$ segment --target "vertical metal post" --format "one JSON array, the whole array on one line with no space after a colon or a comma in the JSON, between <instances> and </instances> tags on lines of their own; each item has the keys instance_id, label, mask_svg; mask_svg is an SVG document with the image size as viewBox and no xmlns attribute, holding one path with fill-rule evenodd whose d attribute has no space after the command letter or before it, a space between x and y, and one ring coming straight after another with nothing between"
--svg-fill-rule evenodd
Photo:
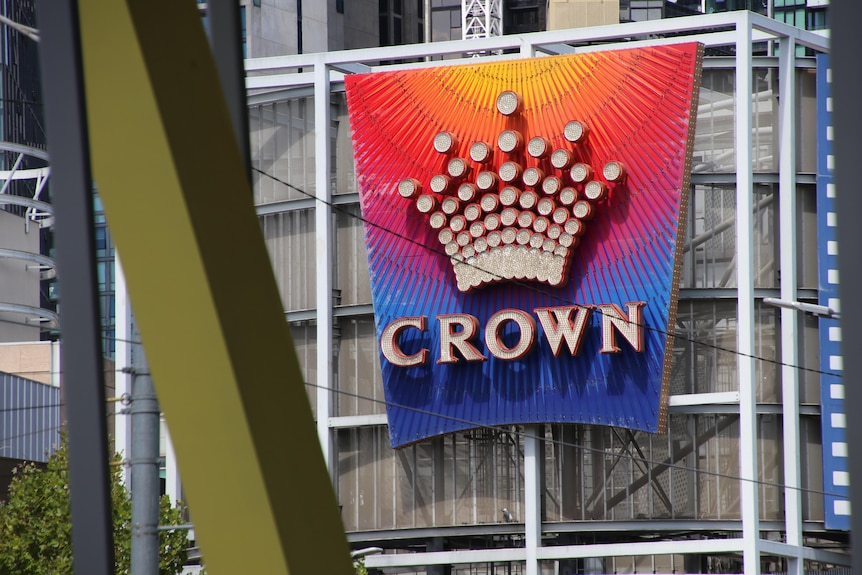
<instances>
[{"instance_id":1,"label":"vertical metal post","mask_svg":"<svg viewBox=\"0 0 862 575\"><path fill-rule=\"evenodd\" d=\"M541 544L542 513L541 504L541 474L543 463L541 455L540 434L542 427L536 424L525 426L525 455L524 466L525 508L524 512L525 530L526 575L536 575L540 573L537 551Z\"/></svg>"},{"instance_id":2,"label":"vertical metal post","mask_svg":"<svg viewBox=\"0 0 862 575\"><path fill-rule=\"evenodd\" d=\"M132 315L126 286L125 275L123 271L119 254L115 253L114 265L115 289L115 394L119 397L129 397L131 393L131 375L129 369L133 364L133 356ZM114 443L114 448L125 460L130 456L131 432L128 415L124 413L115 416ZM127 468L123 466L123 480L128 490L131 488L131 481Z\"/></svg>"},{"instance_id":3,"label":"vertical metal post","mask_svg":"<svg viewBox=\"0 0 862 575\"><path fill-rule=\"evenodd\" d=\"M332 259L332 218L330 180L330 142L329 137L330 115L330 85L329 70L321 58L314 64L314 90L316 199L315 208L316 270L317 344L317 430L327 468L332 472L332 445L329 428L333 379L333 292L331 263Z\"/></svg>"},{"instance_id":4,"label":"vertical metal post","mask_svg":"<svg viewBox=\"0 0 862 575\"><path fill-rule=\"evenodd\" d=\"M240 15L241 6L234 0L210 0L207 5L210 24L210 43L223 91L242 157L251 183L251 161L249 137L249 126L241 39L242 33Z\"/></svg>"},{"instance_id":5,"label":"vertical metal post","mask_svg":"<svg viewBox=\"0 0 862 575\"><path fill-rule=\"evenodd\" d=\"M788 301L797 301L796 164L795 150L796 142L795 112L796 108L795 73L795 44L792 36L781 40L779 46L779 132L778 143L779 161L780 263L781 277L780 281L781 299ZM781 308L781 340L784 466L784 483L786 544L796 546L796 556L788 559L788 574L802 575L804 564L802 557L802 515L799 410L799 370L795 366L799 365L799 316L796 310Z\"/></svg>"},{"instance_id":6,"label":"vertical metal post","mask_svg":"<svg viewBox=\"0 0 862 575\"><path fill-rule=\"evenodd\" d=\"M855 2L833 2L829 8L832 12L833 85L835 122L836 194L839 245L849 249L840 249L838 257L841 281L839 291L842 304L842 350L845 382L857 382L862 374L862 357L858 352L862 344L862 305L856 296L862 291L862 271L857 250L851 248L862 243L862 232L856 220L858 214L862 212L862 198L856 191L858 184L855 162L860 148L858 135L862 129L862 109L857 102L862 89L862 77L858 72L858 55L862 44L859 34L858 23L862 17L862 4ZM849 457L852 532L857 535L862 533L862 452L859 447L862 430L862 418L848 417ZM857 385L845 385L848 414L862 405L862 389ZM860 537L852 537L853 571L862 574L862 548L859 543Z\"/></svg>"},{"instance_id":7,"label":"vertical metal post","mask_svg":"<svg viewBox=\"0 0 862 575\"><path fill-rule=\"evenodd\" d=\"M69 443L69 477L71 506L73 565L75 573L90 575L111 575L114 570L105 395L96 282L92 184L82 71L77 3L73 0L47 2L40 0L36 5L41 34L40 55L49 151L52 166L53 200L56 212L55 241L63 307L62 358Z\"/></svg>"},{"instance_id":8,"label":"vertical metal post","mask_svg":"<svg viewBox=\"0 0 862 575\"><path fill-rule=\"evenodd\" d=\"M740 407L740 446L741 507L743 531L744 570L747 575L758 575L760 571L759 542L759 504L757 455L758 449L756 403L756 385L754 355L754 322L753 219L752 133L752 58L750 17L748 12L740 12L736 30L736 176L737 180L736 207L737 220L736 229L738 302L737 336Z\"/></svg>"},{"instance_id":9,"label":"vertical metal post","mask_svg":"<svg viewBox=\"0 0 862 575\"><path fill-rule=\"evenodd\" d=\"M134 370L131 401L132 437L130 468L133 495L132 504L131 575L159 575L159 538L158 534L159 512L159 442L160 410L145 354L142 346L138 346Z\"/></svg>"}]
</instances>

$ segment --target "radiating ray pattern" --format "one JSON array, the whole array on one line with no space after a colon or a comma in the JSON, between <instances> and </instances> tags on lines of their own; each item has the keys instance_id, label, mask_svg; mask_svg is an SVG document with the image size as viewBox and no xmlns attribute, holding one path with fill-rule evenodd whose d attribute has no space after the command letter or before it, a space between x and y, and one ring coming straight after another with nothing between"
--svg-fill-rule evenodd
<instances>
[{"instance_id":1,"label":"radiating ray pattern","mask_svg":"<svg viewBox=\"0 0 862 575\"><path fill-rule=\"evenodd\" d=\"M407 316L427 316L428 330L406 329L399 340L405 354L428 348L431 359L426 364L407 368L394 366L381 356L386 401L487 425L539 422L578 422L618 426L654 432L663 429L666 411L671 325L675 316L680 263L676 258L686 213L696 106L703 49L701 44L674 45L521 60L352 75L345 78L361 206L364 219L378 338L390 321ZM483 326L496 311L574 305L623 304L643 301L644 351L639 353L623 342L620 353L601 353L602 317L593 311L579 354L554 357L540 326L535 347L524 359L503 362L487 353L481 335L474 342L487 358L486 362L439 364L438 314L471 314ZM466 428L460 422L389 406L388 413L392 446L397 447ZM476 183L481 171L506 176L505 162L516 162L521 172L514 182L516 219L507 232L496 220L503 216L504 180L474 194L458 187ZM526 147L533 137L543 137L551 150L568 150L571 158L555 167L549 154L534 158ZM519 111L507 116L497 109L497 97L508 90L520 96ZM497 140L506 129L523 135L522 149L506 153ZM587 139L574 142L566 137L566 125L575 120L587 127ZM469 150L477 141L487 144L492 156L485 163L472 160ZM574 163L591 167L593 188L572 178ZM452 149L443 154L434 148L435 137L444 132L454 136ZM502 338L514 342L518 335L512 322L504 324ZM591 217L580 216L572 197L590 204ZM602 172L609 161L620 164L607 173L625 172L617 182ZM453 158L462 158L468 169L462 177L460 163L450 168ZM501 280L505 266L516 267L508 281ZM541 273L531 269L540 259L547 266ZM493 194L486 211L483 195ZM536 203L546 197L542 213ZM566 208L559 215L546 209ZM547 280L559 271L560 281Z\"/></svg>"}]
</instances>

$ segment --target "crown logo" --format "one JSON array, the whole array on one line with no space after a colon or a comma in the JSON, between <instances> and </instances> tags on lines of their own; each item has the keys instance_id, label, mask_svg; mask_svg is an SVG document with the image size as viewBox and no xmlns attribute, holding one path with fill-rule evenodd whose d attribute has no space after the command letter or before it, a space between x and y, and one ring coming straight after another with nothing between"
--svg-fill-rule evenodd
<instances>
[{"instance_id":1,"label":"crown logo","mask_svg":"<svg viewBox=\"0 0 862 575\"><path fill-rule=\"evenodd\" d=\"M465 292L492 283L509 280L533 280L560 287L566 283L573 254L591 219L605 204L611 187L625 182L626 170L621 161L609 160L598 172L589 163L589 128L584 121L573 119L553 139L562 144L556 148L548 137L532 135L524 146L525 135L516 129L505 129L498 136L495 148L483 141L471 142L468 148L462 147L454 133L445 131L435 134L433 148L444 157L445 173L432 175L426 193L417 178L406 178L398 183L398 192L402 197L415 200L415 208L438 233L438 238L453 266L459 291ZM509 118L517 117L523 106L521 95L505 90L496 99L496 111Z\"/></svg>"}]
</instances>

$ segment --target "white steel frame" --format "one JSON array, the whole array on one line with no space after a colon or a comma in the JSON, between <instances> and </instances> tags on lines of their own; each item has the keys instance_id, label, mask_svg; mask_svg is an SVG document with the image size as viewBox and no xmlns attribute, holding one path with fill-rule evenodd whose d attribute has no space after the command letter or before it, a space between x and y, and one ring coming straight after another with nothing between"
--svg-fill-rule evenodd
<instances>
[{"instance_id":1,"label":"white steel frame","mask_svg":"<svg viewBox=\"0 0 862 575\"><path fill-rule=\"evenodd\" d=\"M462 0L462 40L500 36L503 34L503 21L502 0Z\"/></svg>"},{"instance_id":2,"label":"white steel frame","mask_svg":"<svg viewBox=\"0 0 862 575\"><path fill-rule=\"evenodd\" d=\"M754 13L741 11L655 21L436 43L246 60L250 98L255 104L312 92L315 100L316 152L316 261L329 262L333 254L330 177L330 142L328 138L330 90L338 88L345 74L361 71L475 63L468 55L483 54L484 61L696 41L712 46L735 47L736 93L752 93L752 42L774 39L778 45L781 99L777 125L780 133L779 160L781 299L797 300L794 129L795 94L793 80L796 46L807 46L819 52L829 52L828 38L784 24ZM741 538L543 547L540 502L541 461L537 426L526 426L525 473L524 547L504 549L436 552L368 556L367 567L386 568L507 561L525 562L527 575L538 575L541 560L599 557L702 553L742 553L746 574L759 574L762 553L788 558L788 572L802 574L804 559L849 566L851 556L803 546L800 484L798 372L799 351L798 310L781 310L782 379L783 383L785 507L784 543L762 539L758 514L757 406L755 392L755 365L753 237L752 99L736 98L736 133L738 332L739 392L676 396L670 398L671 411L711 410L726 412L729 406L740 413ZM332 469L332 429L383 423L380 416L333 417L331 404L333 303L330 265L317 265L318 393L318 430L326 462ZM410 64L376 67L379 61L418 60ZM462 60L428 61L434 56L462 54ZM281 210L269 205L258 208L261 213ZM678 34L670 39L655 37L669 33ZM501 56L503 49L518 53Z\"/></svg>"}]
</instances>

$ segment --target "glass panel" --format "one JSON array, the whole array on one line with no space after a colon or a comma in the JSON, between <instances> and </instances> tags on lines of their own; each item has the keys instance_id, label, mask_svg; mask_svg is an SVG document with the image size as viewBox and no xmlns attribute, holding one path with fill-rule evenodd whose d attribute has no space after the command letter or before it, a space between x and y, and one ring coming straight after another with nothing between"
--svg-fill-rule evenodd
<instances>
[{"instance_id":1,"label":"glass panel","mask_svg":"<svg viewBox=\"0 0 862 575\"><path fill-rule=\"evenodd\" d=\"M824 502L823 491L821 425L819 417L813 417L801 416L800 421L800 465L802 473L801 479L802 495L802 508L803 520L810 521L822 521L824 517Z\"/></svg>"},{"instance_id":2,"label":"glass panel","mask_svg":"<svg viewBox=\"0 0 862 575\"><path fill-rule=\"evenodd\" d=\"M712 393L738 390L736 343L737 332L736 305L735 300L692 300L680 302L678 307L670 394Z\"/></svg>"},{"instance_id":3,"label":"glass panel","mask_svg":"<svg viewBox=\"0 0 862 575\"><path fill-rule=\"evenodd\" d=\"M361 220L359 205L335 207L336 219L336 231L335 248L333 254L335 262L333 280L337 290L336 299L336 305L371 304L371 296L368 261L365 244L364 227Z\"/></svg>"},{"instance_id":4,"label":"glass panel","mask_svg":"<svg viewBox=\"0 0 862 575\"><path fill-rule=\"evenodd\" d=\"M299 210L295 211L263 216L261 219L264 236L285 310L290 311L310 309L316 305L315 284L316 286L315 230L313 210Z\"/></svg>"},{"instance_id":5,"label":"glass panel","mask_svg":"<svg viewBox=\"0 0 862 575\"><path fill-rule=\"evenodd\" d=\"M335 345L337 352L336 389L344 393L335 394L335 415L344 416L378 414L385 413L384 399L375 326L373 317L365 318L342 318L338 319Z\"/></svg>"},{"instance_id":6,"label":"glass panel","mask_svg":"<svg viewBox=\"0 0 862 575\"><path fill-rule=\"evenodd\" d=\"M337 491L346 531L396 527L443 526L470 523L503 523L502 509L507 508L515 521L523 521L523 444L519 435L497 430L487 430L455 434L398 450L390 449L387 429L383 426L338 430L336 434L337 458Z\"/></svg>"},{"instance_id":7,"label":"glass panel","mask_svg":"<svg viewBox=\"0 0 862 575\"><path fill-rule=\"evenodd\" d=\"M548 521L662 519L700 518L709 519L739 519L739 482L728 478L738 476L738 415L681 415L671 415L667 434L655 435L597 426L553 424L546 434L546 502L544 519Z\"/></svg>"},{"instance_id":8,"label":"glass panel","mask_svg":"<svg viewBox=\"0 0 862 575\"><path fill-rule=\"evenodd\" d=\"M735 172L735 102L735 84L734 71L729 69L712 69L708 68L703 70L702 80L697 111L697 118L692 168L692 173L711 172Z\"/></svg>"},{"instance_id":9,"label":"glass panel","mask_svg":"<svg viewBox=\"0 0 862 575\"><path fill-rule=\"evenodd\" d=\"M715 184L694 187L689 202L690 208L687 225L688 240L683 245L683 258L682 288L731 288L737 286L736 247L736 185ZM778 277L776 263L778 256L777 208L775 201L777 186L757 184L754 189L754 200L755 210L753 219L754 235L754 287L778 287Z\"/></svg>"},{"instance_id":10,"label":"glass panel","mask_svg":"<svg viewBox=\"0 0 862 575\"><path fill-rule=\"evenodd\" d=\"M755 309L755 347L754 356L758 358L755 363L756 398L758 402L779 404L782 400L779 347L780 337L778 326L780 325L780 309L757 301Z\"/></svg>"},{"instance_id":11,"label":"glass panel","mask_svg":"<svg viewBox=\"0 0 862 575\"><path fill-rule=\"evenodd\" d=\"M729 185L706 185L693 188L687 225L689 239L683 245L683 269L682 286L688 288L735 287L735 251L735 223L736 219L735 186Z\"/></svg>"},{"instance_id":12,"label":"glass panel","mask_svg":"<svg viewBox=\"0 0 862 575\"><path fill-rule=\"evenodd\" d=\"M778 111L778 69L767 69L761 68L753 70L753 85L754 95L752 99L752 167L755 172L775 172L778 168L778 131L776 122Z\"/></svg>"},{"instance_id":13,"label":"glass panel","mask_svg":"<svg viewBox=\"0 0 862 575\"><path fill-rule=\"evenodd\" d=\"M816 173L817 169L817 128L816 119L817 115L816 108L816 71L812 69L808 70L797 70L796 82L797 96L796 154L797 172Z\"/></svg>"},{"instance_id":14,"label":"glass panel","mask_svg":"<svg viewBox=\"0 0 862 575\"><path fill-rule=\"evenodd\" d=\"M759 487L760 520L778 520L784 518L784 498L783 451L782 418L774 414L765 414L758 417L758 471Z\"/></svg>"},{"instance_id":15,"label":"glass panel","mask_svg":"<svg viewBox=\"0 0 862 575\"><path fill-rule=\"evenodd\" d=\"M316 327L309 322L291 322L291 333L299 364L306 386L305 386L315 420L317 417L317 398L318 388L314 386L317 382L317 357Z\"/></svg>"},{"instance_id":16,"label":"glass panel","mask_svg":"<svg viewBox=\"0 0 862 575\"><path fill-rule=\"evenodd\" d=\"M264 173L254 172L253 176L255 204L262 204L295 199L304 199L315 194L314 151L314 99L310 97L249 107L250 141L253 167Z\"/></svg>"},{"instance_id":17,"label":"glass panel","mask_svg":"<svg viewBox=\"0 0 862 575\"><path fill-rule=\"evenodd\" d=\"M797 185L796 215L797 219L797 266L798 282L797 287L804 288L817 289L819 280L818 271L817 250L812 248L818 245L817 236L816 188L812 185Z\"/></svg>"},{"instance_id":18,"label":"glass panel","mask_svg":"<svg viewBox=\"0 0 862 575\"><path fill-rule=\"evenodd\" d=\"M334 157L331 162L331 179L334 183L332 194L357 193L355 170L352 145L352 137L346 103L346 97L344 93L334 93L332 97L331 120L333 125L332 130L334 140L331 151Z\"/></svg>"}]
</instances>

